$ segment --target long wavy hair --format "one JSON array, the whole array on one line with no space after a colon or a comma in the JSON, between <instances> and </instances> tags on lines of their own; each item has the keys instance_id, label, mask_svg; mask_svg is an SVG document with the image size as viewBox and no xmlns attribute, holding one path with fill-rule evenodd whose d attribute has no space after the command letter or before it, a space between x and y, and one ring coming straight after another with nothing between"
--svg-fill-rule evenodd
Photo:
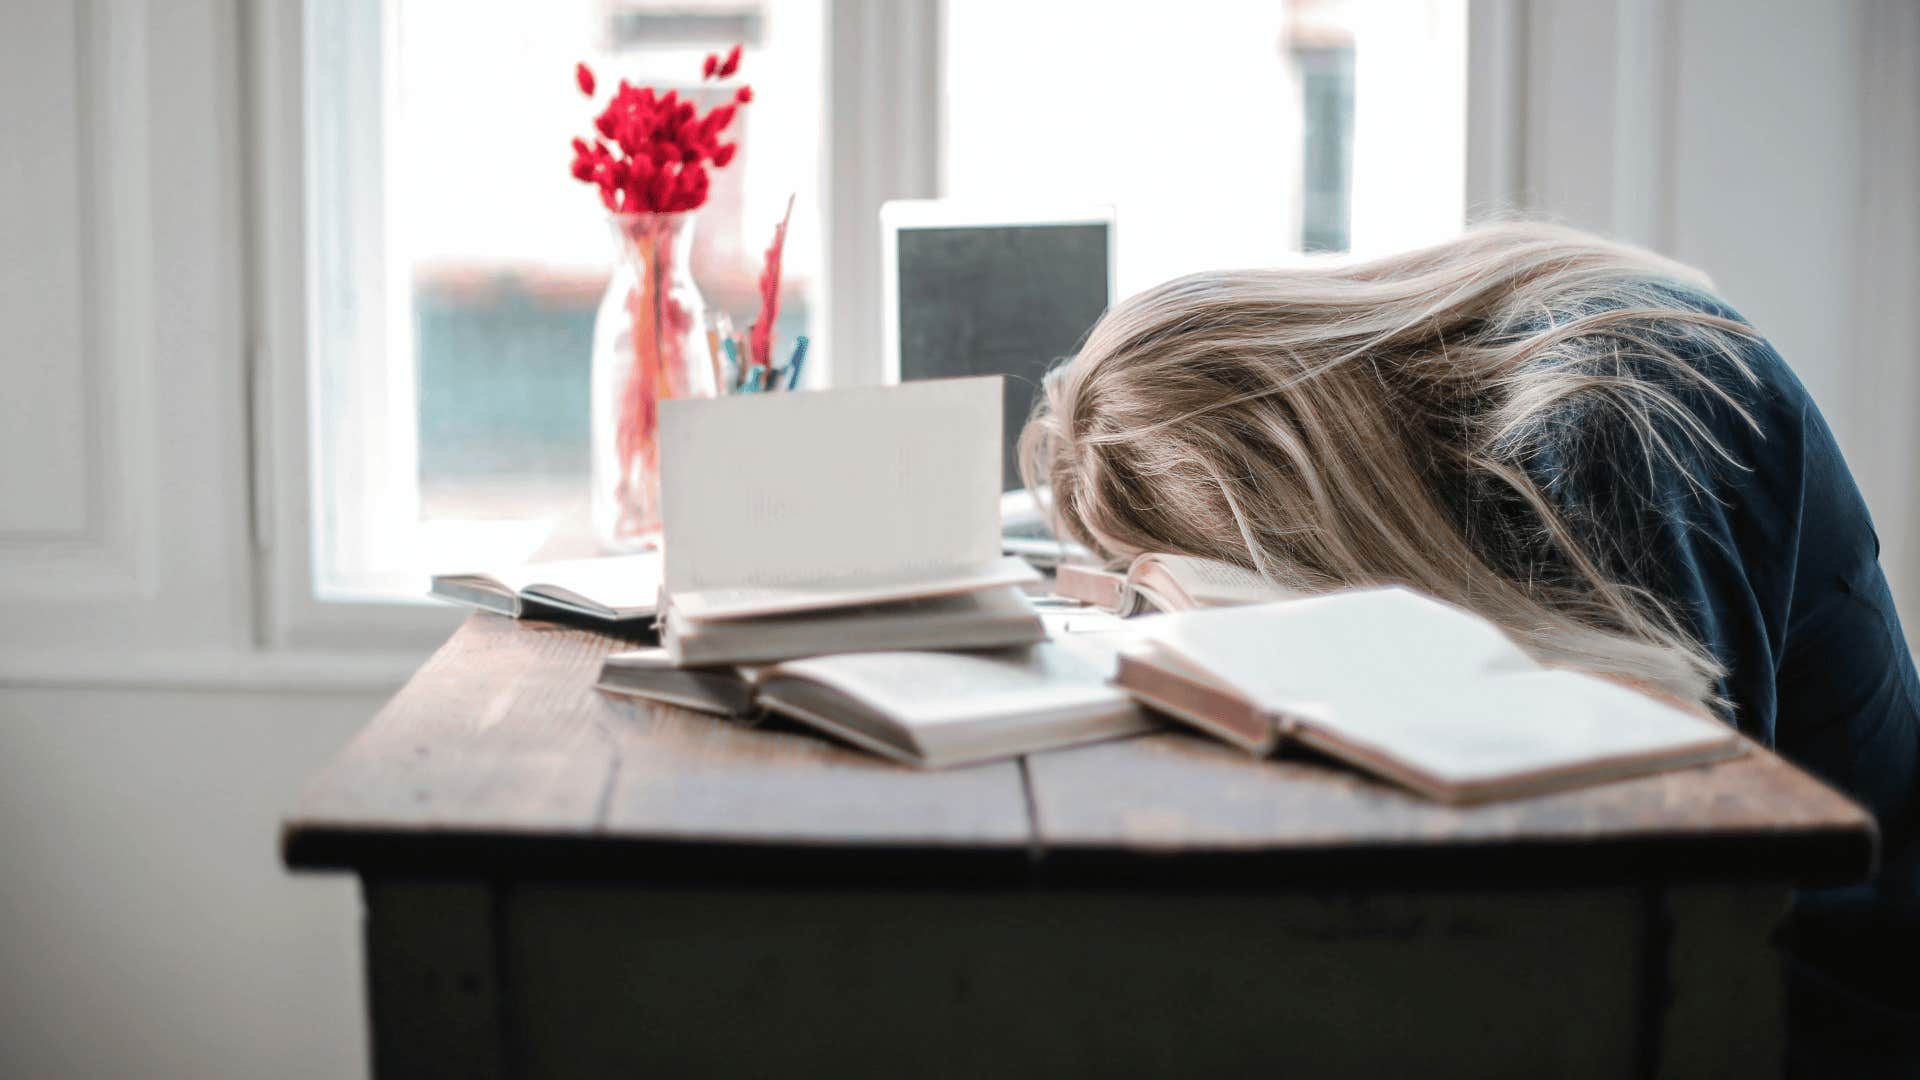
<instances>
[{"instance_id":1,"label":"long wavy hair","mask_svg":"<svg viewBox=\"0 0 1920 1080\"><path fill-rule=\"evenodd\" d=\"M1539 454L1617 453L1617 432L1634 440L1623 460L1678 469L1704 493L1701 461L1737 465L1700 420L1700 402L1722 404L1753 424L1738 391L1754 379L1741 351L1756 338L1750 326L1683 302L1708 284L1700 273L1652 254L1560 227L1515 222L1475 229L1446 244L1371 261L1288 269L1205 272L1178 278L1121 302L1099 321L1078 353L1051 371L1019 444L1024 479L1043 499L1054 528L1116 564L1148 550L1202 556L1246 567L1301 593L1387 583L1408 585L1484 615L1543 660L1628 679L1704 705L1727 707L1713 689L1723 670L1668 602L1645 587L1619 523L1576 513L1528 472Z\"/></svg>"}]
</instances>

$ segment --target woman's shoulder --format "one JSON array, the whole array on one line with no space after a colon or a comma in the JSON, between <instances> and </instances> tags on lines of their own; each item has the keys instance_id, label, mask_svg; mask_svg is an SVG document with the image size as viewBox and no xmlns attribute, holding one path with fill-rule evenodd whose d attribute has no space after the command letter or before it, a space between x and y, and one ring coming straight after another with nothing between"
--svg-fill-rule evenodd
<instances>
[{"instance_id":1,"label":"woman's shoulder","mask_svg":"<svg viewBox=\"0 0 1920 1080\"><path fill-rule=\"evenodd\" d=\"M1648 294L1665 301L1678 315L1664 333L1679 355L1718 386L1749 406L1788 401L1796 412L1810 401L1808 393L1789 363L1755 324L1723 297L1698 284L1653 278L1644 285ZM1685 316L1700 316L1712 322L1689 321Z\"/></svg>"},{"instance_id":2,"label":"woman's shoulder","mask_svg":"<svg viewBox=\"0 0 1920 1080\"><path fill-rule=\"evenodd\" d=\"M1818 412L1792 367L1762 332L1726 299L1697 283L1653 277L1616 282L1615 287L1578 298L1553 318L1556 325L1592 325L1590 339L1575 346L1577 387L1531 431L1528 459L1567 467L1569 451L1628 453L1640 447L1659 447L1672 465L1713 469L1714 461L1752 466L1778 448L1780 438L1796 432Z\"/></svg>"},{"instance_id":3,"label":"woman's shoulder","mask_svg":"<svg viewBox=\"0 0 1920 1080\"><path fill-rule=\"evenodd\" d=\"M1515 462L1586 545L1610 551L1617 563L1644 568L1649 556L1683 534L1707 546L1745 553L1735 560L1757 563L1794 558L1790 552L1764 553L1756 537L1779 535L1794 523L1776 519L1790 507L1820 509L1831 502L1829 521L1865 520L1845 505L1852 482L1835 480L1831 491L1804 498L1808 474L1844 476L1837 446L1804 387L1779 352L1729 301L1694 284L1652 280L1618 295L1611 305L1641 311L1609 348L1592 351L1603 377L1568 398L1531 431Z\"/></svg>"}]
</instances>

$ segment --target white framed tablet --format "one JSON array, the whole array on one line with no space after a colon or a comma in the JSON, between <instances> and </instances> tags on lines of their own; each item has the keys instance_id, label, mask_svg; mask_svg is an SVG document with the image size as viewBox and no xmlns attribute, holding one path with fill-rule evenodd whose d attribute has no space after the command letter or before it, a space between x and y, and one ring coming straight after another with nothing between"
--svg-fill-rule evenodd
<instances>
[{"instance_id":1,"label":"white framed tablet","mask_svg":"<svg viewBox=\"0 0 1920 1080\"><path fill-rule=\"evenodd\" d=\"M889 201L882 208L882 334L881 379L884 383L993 374L1006 376L1004 481L1008 490L1018 487L1012 449L1046 369L1075 352L1088 331L1113 300L1115 291L1115 216L1112 207L989 204L944 200Z\"/></svg>"}]
</instances>

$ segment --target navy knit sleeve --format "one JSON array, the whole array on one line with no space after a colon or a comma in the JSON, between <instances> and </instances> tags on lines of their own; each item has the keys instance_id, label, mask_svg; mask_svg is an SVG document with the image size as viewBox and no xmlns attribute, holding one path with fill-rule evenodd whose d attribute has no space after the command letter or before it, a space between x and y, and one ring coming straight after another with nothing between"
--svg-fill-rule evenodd
<instances>
[{"instance_id":1,"label":"navy knit sleeve","mask_svg":"<svg viewBox=\"0 0 1920 1080\"><path fill-rule=\"evenodd\" d=\"M1651 431L1674 455L1649 454L1633 418L1595 407L1540 446L1527 469L1575 530L1616 574L1664 599L1728 671L1719 688L1740 728L1854 797L1876 813L1889 857L1910 839L1920 761L1920 685L1878 558L1878 542L1864 502L1830 430L1799 380L1771 345L1755 339L1740 350L1752 379L1724 356L1697 353L1695 367L1741 403L1747 414L1704 387L1678 381L1667 387L1727 455L1718 456L1676 422L1656 418ZM1712 298L1683 293L1690 306L1731 319L1740 316Z\"/></svg>"}]
</instances>

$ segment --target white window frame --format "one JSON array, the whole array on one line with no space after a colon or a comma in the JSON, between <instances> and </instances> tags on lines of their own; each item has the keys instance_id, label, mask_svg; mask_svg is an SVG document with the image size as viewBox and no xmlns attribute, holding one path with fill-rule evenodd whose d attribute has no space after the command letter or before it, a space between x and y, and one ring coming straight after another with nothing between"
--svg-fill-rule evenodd
<instances>
[{"instance_id":1,"label":"white window frame","mask_svg":"<svg viewBox=\"0 0 1920 1080\"><path fill-rule=\"evenodd\" d=\"M251 198L251 258L258 277L251 362L256 448L256 537L263 555L260 618L266 640L275 647L315 649L417 649L441 640L461 616L452 609L373 596L319 597L314 522L325 506L317 469L342 460L317 444L317 349L367 347L365 342L320 341L312 322L317 253L309 245L308 203L316 178L306 159L306 5L299 0L248 0L245 30L249 100L256 103L245 132ZM834 343L831 376L843 384L879 380L878 206L887 199L932 195L938 168L938 0L827 0L824 66L828 79L823 177L828 339ZM349 431L362 459L384 460L387 482L359 486L360 504L347 508L365 527L342 537L351 544L395 543L378 523L417 520L415 400L410 365L335 365L363 383L353 389L356 400L377 402ZM352 265L372 303L395 303L378 242L362 232ZM372 94L357 103L350 150L365 159L360 175L378 167L381 103ZM349 32L364 32L376 0L326 0L324 17L354 20ZM377 223L379 207L360 202L353 212ZM354 184L353 197L366 200L379 184ZM387 355L401 355L409 343L386 341ZM396 320L362 319L359 325L385 325ZM383 369L384 385L367 387Z\"/></svg>"},{"instance_id":2,"label":"white window frame","mask_svg":"<svg viewBox=\"0 0 1920 1080\"><path fill-rule=\"evenodd\" d=\"M0 685L354 689L390 686L461 617L451 608L314 600L311 577L303 98L300 0L77 0L69 27L13 46L60 57L34 85L76 116L77 153L117 164L82 176L77 205L36 193L80 159L51 152L28 176L32 242L78 252L84 293L77 316L53 293L48 315L0 330L51 333L42 352L70 364L76 392L44 403L84 433L82 459L47 462L62 482L84 485L87 519L76 532L0 531ZM1674 0L1470 0L1469 218L1491 207L1531 208L1661 245L1674 234L1682 198L1701 199L1700 155L1673 147L1671 98L1713 93L1733 76L1692 67L1672 23L1702 17ZM878 377L878 207L883 200L936 194L939 120L939 0L829 0L829 152L828 317L842 380ZM1911 246L1893 242L1916 226L1904 186L1908 143L1866 146L1856 161L1840 142L1836 165L1874 181L1856 207L1829 199L1811 206L1869 249L1845 269L1860 307L1826 316L1788 309L1802 338L1829 333L1857 398L1827 403L1836 427L1876 440L1855 457L1888 545L1882 557L1911 618L1920 589L1920 546L1910 536L1920 503L1900 482L1914 439L1899 423L1915 380L1898 349L1910 316L1885 300L1915 273ZM1826 101L1857 100L1888 131L1909 114L1911 67L1893 48L1866 48L1859 88L1827 86ZM1829 67L1848 49L1892 39L1897 28L1855 14L1824 40ZM1759 191L1806 198L1790 177L1754 176ZM1759 279L1776 293L1794 288L1791 266Z\"/></svg>"}]
</instances>

